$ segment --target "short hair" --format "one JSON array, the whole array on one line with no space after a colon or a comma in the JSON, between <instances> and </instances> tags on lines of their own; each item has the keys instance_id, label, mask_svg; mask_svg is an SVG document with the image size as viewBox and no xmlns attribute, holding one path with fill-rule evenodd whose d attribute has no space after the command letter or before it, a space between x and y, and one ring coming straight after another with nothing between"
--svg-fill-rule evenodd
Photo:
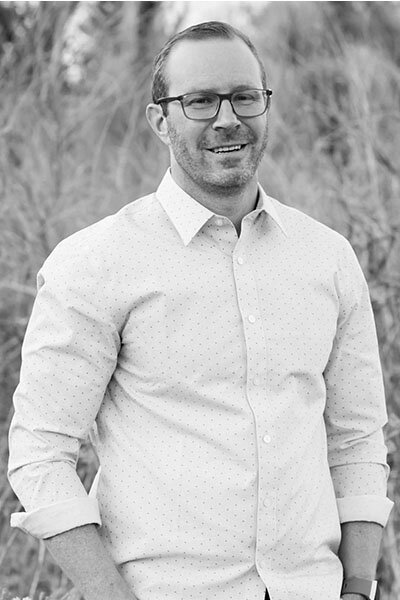
<instances>
[{"instance_id":1,"label":"short hair","mask_svg":"<svg viewBox=\"0 0 400 600\"><path fill-rule=\"evenodd\" d=\"M164 45L155 58L153 63L152 78L152 96L153 102L157 102L159 99L168 95L168 83L166 75L166 65L168 57L171 51L176 44L183 40L231 39L239 38L247 45L256 59L259 65L261 73L263 87L266 88L266 74L264 66L258 54L256 49L248 37L236 28L226 23L218 21L208 21L187 28L172 36Z\"/></svg>"}]
</instances>

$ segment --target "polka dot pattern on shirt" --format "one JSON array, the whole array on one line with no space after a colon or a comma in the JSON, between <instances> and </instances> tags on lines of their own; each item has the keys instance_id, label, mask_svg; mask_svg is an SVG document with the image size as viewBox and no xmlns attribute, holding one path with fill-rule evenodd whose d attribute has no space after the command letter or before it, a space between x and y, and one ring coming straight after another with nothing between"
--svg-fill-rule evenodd
<instances>
[{"instance_id":1,"label":"polka dot pattern on shirt","mask_svg":"<svg viewBox=\"0 0 400 600\"><path fill-rule=\"evenodd\" d=\"M95 442L102 468L97 495L102 519L101 537L139 600L238 600L263 600L266 585L273 600L338 600L342 570L336 553L340 537L339 502L354 496L354 516L363 517L357 497L376 496L377 513L385 508L385 455L381 427L386 418L376 338L366 283L351 247L343 237L305 215L270 198L261 191L259 205L243 219L240 238L228 218L217 216L185 194L167 174L157 193L135 201L115 215L68 238L51 255L38 275L39 291L25 341L20 385L15 396L16 413L11 433L15 474L12 482L28 512L76 497L86 506L87 496L74 471L79 441L84 439L96 418ZM78 512L69 518L83 525Z\"/></svg>"}]
</instances>

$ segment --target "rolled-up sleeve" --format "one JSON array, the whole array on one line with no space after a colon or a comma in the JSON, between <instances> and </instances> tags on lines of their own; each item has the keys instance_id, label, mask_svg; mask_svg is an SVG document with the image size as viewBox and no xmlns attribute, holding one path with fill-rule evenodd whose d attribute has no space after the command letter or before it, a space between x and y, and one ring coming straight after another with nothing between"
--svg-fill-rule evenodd
<instances>
[{"instance_id":1,"label":"rolled-up sleeve","mask_svg":"<svg viewBox=\"0 0 400 600\"><path fill-rule=\"evenodd\" d=\"M335 282L338 297L339 311L337 330L330 357L324 373L327 392L325 416L328 445L328 458L341 522L357 520L374 521L385 526L393 503L386 496L386 485L389 469L386 460L387 451L384 440L383 427L387 420L383 382L374 318L367 284L355 254L347 241L343 247Z\"/></svg>"},{"instance_id":2,"label":"rolled-up sleeve","mask_svg":"<svg viewBox=\"0 0 400 600\"><path fill-rule=\"evenodd\" d=\"M8 474L10 483L26 512L14 513L10 523L40 538L45 538L88 523L101 523L95 492L96 484L88 495L77 474L76 467L80 445L87 437L92 427L116 364L120 342L117 324L108 292L108 283L100 260L94 261L88 251L76 248L69 241L68 245L61 244L48 259L38 275L38 291L22 348L22 363L20 381L14 396L15 412L9 432L10 457Z\"/></svg>"}]
</instances>

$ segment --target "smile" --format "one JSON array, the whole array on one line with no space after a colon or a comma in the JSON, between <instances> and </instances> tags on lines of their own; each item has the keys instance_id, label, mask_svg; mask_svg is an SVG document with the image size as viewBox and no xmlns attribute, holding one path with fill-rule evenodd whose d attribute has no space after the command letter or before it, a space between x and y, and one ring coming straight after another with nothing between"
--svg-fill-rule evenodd
<instances>
[{"instance_id":1,"label":"smile","mask_svg":"<svg viewBox=\"0 0 400 600\"><path fill-rule=\"evenodd\" d=\"M234 152L239 151L247 145L245 144L239 144L237 145L228 146L224 146L208 149L212 152L217 153L221 153Z\"/></svg>"}]
</instances>

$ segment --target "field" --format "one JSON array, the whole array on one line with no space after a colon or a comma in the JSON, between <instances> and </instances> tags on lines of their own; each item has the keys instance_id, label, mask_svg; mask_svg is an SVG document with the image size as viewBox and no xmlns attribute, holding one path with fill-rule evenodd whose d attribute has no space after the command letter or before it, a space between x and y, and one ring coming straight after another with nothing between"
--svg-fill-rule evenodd
<instances>
[{"instance_id":1,"label":"field","mask_svg":"<svg viewBox=\"0 0 400 600\"><path fill-rule=\"evenodd\" d=\"M0 2L0 465L0 600L28 596L33 600L79 598L39 541L9 527L9 515L20 507L6 479L7 432L12 413L12 394L18 381L20 348L35 293L35 275L45 258L62 238L110 213L143 194L153 191L168 164L168 158L144 120L144 108L149 99L151 60L169 34L190 23L189 3L180 3L179 11L168 2L97 3L69 2L18 3ZM269 146L260 168L260 181L271 196L300 209L344 234L354 247L368 281L376 320L384 375L389 421L385 430L391 469L388 495L397 502L385 531L378 571L383 600L398 600L400 596L400 219L400 4L396 2L315 2L227 3L226 20L248 31L264 60L272 93ZM88 444L82 448L78 471L88 487L96 468L96 457Z\"/></svg>"}]
</instances>

